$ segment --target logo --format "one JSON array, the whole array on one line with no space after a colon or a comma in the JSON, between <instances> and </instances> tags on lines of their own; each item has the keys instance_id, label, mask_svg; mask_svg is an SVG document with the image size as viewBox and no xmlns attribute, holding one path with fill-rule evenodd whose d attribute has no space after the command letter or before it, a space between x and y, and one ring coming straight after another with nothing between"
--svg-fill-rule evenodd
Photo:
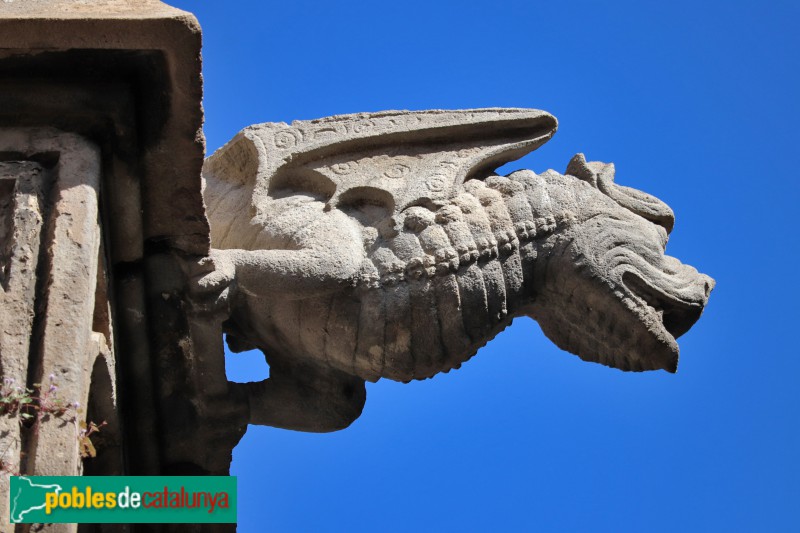
<instances>
[{"instance_id":1,"label":"logo","mask_svg":"<svg viewBox=\"0 0 800 533\"><path fill-rule=\"evenodd\" d=\"M10 523L236 523L237 477L221 476L12 476L10 480Z\"/></svg>"}]
</instances>

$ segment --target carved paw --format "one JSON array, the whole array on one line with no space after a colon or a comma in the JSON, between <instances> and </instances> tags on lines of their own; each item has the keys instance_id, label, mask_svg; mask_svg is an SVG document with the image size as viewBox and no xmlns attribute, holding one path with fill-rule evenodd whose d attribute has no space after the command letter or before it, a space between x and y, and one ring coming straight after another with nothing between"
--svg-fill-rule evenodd
<instances>
[{"instance_id":1,"label":"carved paw","mask_svg":"<svg viewBox=\"0 0 800 533\"><path fill-rule=\"evenodd\" d=\"M235 274L236 270L233 258L229 251L212 249L208 258L203 259L207 264L211 263L213 270L198 279L197 284L201 290L215 290L223 287L227 287L235 278Z\"/></svg>"},{"instance_id":2,"label":"carved paw","mask_svg":"<svg viewBox=\"0 0 800 533\"><path fill-rule=\"evenodd\" d=\"M195 303L207 308L215 308L227 302L231 287L235 279L235 263L228 250L218 250L212 249L208 257L203 258L196 262L189 264L189 272L190 282L189 286L190 296Z\"/></svg>"}]
</instances>

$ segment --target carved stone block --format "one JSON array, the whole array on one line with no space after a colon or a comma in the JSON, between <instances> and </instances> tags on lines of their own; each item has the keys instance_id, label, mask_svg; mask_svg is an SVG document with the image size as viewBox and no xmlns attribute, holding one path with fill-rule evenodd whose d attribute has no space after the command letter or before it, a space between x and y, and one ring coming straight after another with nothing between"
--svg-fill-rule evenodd
<instances>
[{"instance_id":1,"label":"carved stone block","mask_svg":"<svg viewBox=\"0 0 800 533\"><path fill-rule=\"evenodd\" d=\"M364 381L424 379L458 367L520 315L531 316L558 346L582 358L624 370L677 370L679 337L699 318L715 282L664 253L675 219L669 206L647 194L615 183L615 166L573 157L565 173L520 171L504 177L493 172L497 167L539 147L555 133L557 120L544 111L525 109L478 109L474 110L365 113L283 124L259 124L247 128L205 161L205 194L211 227L213 272L199 272L196 295L226 307L229 318L223 323L232 349L254 346L262 349L270 366L270 379L241 386L248 399L250 422L307 431L332 431L348 426L360 413L365 400Z\"/></svg>"},{"instance_id":2,"label":"carved stone block","mask_svg":"<svg viewBox=\"0 0 800 533\"><path fill-rule=\"evenodd\" d=\"M0 416L2 448L7 450L4 459L20 471L40 475L74 475L81 474L80 425L86 422L87 410L107 416L112 436L117 427L114 388L90 391L93 378L99 383L114 383L112 336L104 299L96 299L99 271L102 275L104 262L100 255L100 231L98 215L98 195L100 180L100 157L97 147L78 136L51 129L5 128L0 133L0 210L2 245L2 334L0 338L0 360L5 392L28 389L38 401L38 411L19 410L15 416ZM2 500L5 514L7 497Z\"/></svg>"}]
</instances>

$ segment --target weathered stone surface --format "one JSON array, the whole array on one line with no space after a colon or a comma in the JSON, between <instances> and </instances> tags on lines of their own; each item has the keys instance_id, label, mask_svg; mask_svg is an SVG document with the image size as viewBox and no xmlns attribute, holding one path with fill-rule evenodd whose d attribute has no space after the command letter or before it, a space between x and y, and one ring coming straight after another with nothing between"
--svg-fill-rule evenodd
<instances>
[{"instance_id":1,"label":"weathered stone surface","mask_svg":"<svg viewBox=\"0 0 800 533\"><path fill-rule=\"evenodd\" d=\"M18 353L22 386L68 367L71 376L82 373L92 384L89 390L65 392L70 384L58 379L61 396L85 405L85 416L96 422L109 422L96 437L98 456L85 464L91 474L154 474L170 472L226 473L232 447L245 426L226 427L227 445L214 447L210 434L222 432L202 400L210 384L195 372L202 357L183 353L191 348L191 332L184 306L186 278L181 269L182 256L207 256L210 239L199 185L203 155L199 27L193 16L156 1L31 0L0 3L0 128L29 131L56 128L67 136L79 136L96 149L98 172L82 174L85 183L68 190L68 195L99 189L101 198L94 197L95 218L84 222L102 225L102 239L83 243L87 255L93 245L93 259L61 257L53 270L74 276L74 292L66 291L62 308L81 305L67 314L70 326L81 324L75 342L85 337L84 360L67 352L62 359L40 364L34 373L27 349ZM46 293L34 288L29 300L20 299L21 288L3 302L3 317L15 305L37 309L35 319L25 312L14 316L25 338L2 340L22 344L57 342L61 330L36 327L35 322L56 326L58 317L40 305ZM68 426L72 436L50 435L39 438L43 450L52 443L51 456L29 456L29 474L51 462L68 472L80 460L59 447L77 443L77 428ZM26 244L20 239L7 240L13 207L10 185L0 178L0 236L18 248ZM3 161L21 161L29 166L39 162L48 176L62 152L54 151L44 160L23 158L27 149L4 144ZM0 254L0 270L15 265L7 250ZM45 287L49 278L39 275L34 285ZM197 442L212 442L200 455ZM7 357L18 357L3 347L3 364ZM85 288L92 288L87 297L76 297ZM118 392L123 409L119 411L114 400ZM42 237L45 247L56 241ZM125 425L116 424L119 412ZM64 217L73 217L77 211L71 210Z\"/></svg>"},{"instance_id":2,"label":"weathered stone surface","mask_svg":"<svg viewBox=\"0 0 800 533\"><path fill-rule=\"evenodd\" d=\"M50 19L98 19L102 20L117 19L127 20L136 19L162 19L166 17L182 16L189 19L190 15L165 4L158 0L5 0L3 4L3 17L9 19L44 18L44 14ZM98 39L109 39L107 35L97 37L91 40L92 47L96 47ZM37 37L45 43L55 37L45 35Z\"/></svg>"},{"instance_id":3,"label":"weathered stone surface","mask_svg":"<svg viewBox=\"0 0 800 533\"><path fill-rule=\"evenodd\" d=\"M26 386L29 362L29 348L33 325L36 281L35 274L38 263L44 210L42 194L46 183L47 170L34 161L0 162L0 275L2 279L2 290L0 297L0 369L3 379L2 388L4 392ZM22 433L18 417L0 416L0 457L6 470L15 471L22 457ZM0 483L0 521L8 523L8 488L6 483Z\"/></svg>"},{"instance_id":4,"label":"weathered stone surface","mask_svg":"<svg viewBox=\"0 0 800 533\"><path fill-rule=\"evenodd\" d=\"M102 414L112 429L106 432L106 439L116 436L117 426L114 385L101 390L92 386L94 382L114 383L114 351L107 311L101 309L109 304L103 295L97 298L98 275L104 271L100 250L100 228L98 218L98 194L100 182L100 157L97 147L78 136L51 129L29 128L0 128L0 152L7 161L0 162L0 203L2 207L3 291L1 298L0 368L3 379L3 394L28 388L39 401L40 411L4 412L0 419L0 446L4 451L3 460L11 470L40 475L77 475L83 472L79 440L80 424L90 416ZM8 521L7 484L1 483L0 519ZM117 459L105 453L106 462L120 461L122 455L117 447ZM55 412L62 408L67 411L59 417Z\"/></svg>"},{"instance_id":5,"label":"weathered stone surface","mask_svg":"<svg viewBox=\"0 0 800 533\"><path fill-rule=\"evenodd\" d=\"M104 336L106 345L116 344L116 360L96 365L93 371L107 392L118 389L125 418L125 464L115 463L108 455L92 462L93 473L155 474L174 470L172 464L185 463L196 471L208 471L183 447L177 457L163 442L202 441L203 415L196 412L175 419L174 390L182 390L181 405L200 406L203 386L189 391L181 383L194 379L192 362L182 354L189 343L189 327L181 311L176 321L169 320L181 306L185 277L166 277L162 271L167 257L173 270L180 272L179 261L183 254L205 256L210 243L199 183L205 145L202 133L200 30L194 16L153 0L32 0L0 3L0 127L52 127L79 134L97 145L101 160L101 220L106 240L99 271L95 315L106 327L95 324L94 331ZM114 436L114 428L105 427L100 438ZM120 448L119 438L112 437L106 447ZM88 408L107 418L96 401ZM229 459L232 445L219 453Z\"/></svg>"},{"instance_id":6,"label":"weathered stone surface","mask_svg":"<svg viewBox=\"0 0 800 533\"><path fill-rule=\"evenodd\" d=\"M0 125L51 126L67 131L75 131L94 141L97 136L102 149L114 157L115 186L128 190L114 198L114 209L133 221L144 205L147 213L138 226L129 224L129 228L113 226L114 253L127 262L142 256L143 239L155 239L191 253L205 254L208 248L207 228L198 187L204 152L202 125L201 33L194 16L155 0L31 0L0 3ZM145 185L126 183L141 176L130 176L121 163L146 168Z\"/></svg>"},{"instance_id":7,"label":"weathered stone surface","mask_svg":"<svg viewBox=\"0 0 800 533\"><path fill-rule=\"evenodd\" d=\"M246 385L251 422L316 432L344 428L359 415L365 399L364 380L391 379L403 381L426 378L459 366L519 315L532 316L556 345L587 360L626 370L677 369L678 338L699 318L714 281L663 253L674 221L672 211L655 197L614 183L614 165L587 163L581 153L573 158L565 173L520 171L504 177L493 174L495 168L538 147L555 133L556 119L541 110L483 109L460 111L390 112L341 116L311 121L250 126L208 159L203 170L213 249L198 279L198 297L229 308L230 317L224 325L232 350L260 347L270 364L270 379Z\"/></svg>"}]
</instances>

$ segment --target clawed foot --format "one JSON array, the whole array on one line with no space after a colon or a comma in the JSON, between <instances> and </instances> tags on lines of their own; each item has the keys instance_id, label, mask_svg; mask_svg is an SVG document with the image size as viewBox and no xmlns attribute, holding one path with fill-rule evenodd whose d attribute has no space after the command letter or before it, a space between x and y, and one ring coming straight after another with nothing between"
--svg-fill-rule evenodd
<instances>
[{"instance_id":1,"label":"clawed foot","mask_svg":"<svg viewBox=\"0 0 800 533\"><path fill-rule=\"evenodd\" d=\"M202 309L209 310L219 309L226 305L230 297L234 285L236 269L233 259L228 250L221 250L211 249L208 257L204 257L196 261L187 261L187 267L189 279L189 295L193 302Z\"/></svg>"}]
</instances>

